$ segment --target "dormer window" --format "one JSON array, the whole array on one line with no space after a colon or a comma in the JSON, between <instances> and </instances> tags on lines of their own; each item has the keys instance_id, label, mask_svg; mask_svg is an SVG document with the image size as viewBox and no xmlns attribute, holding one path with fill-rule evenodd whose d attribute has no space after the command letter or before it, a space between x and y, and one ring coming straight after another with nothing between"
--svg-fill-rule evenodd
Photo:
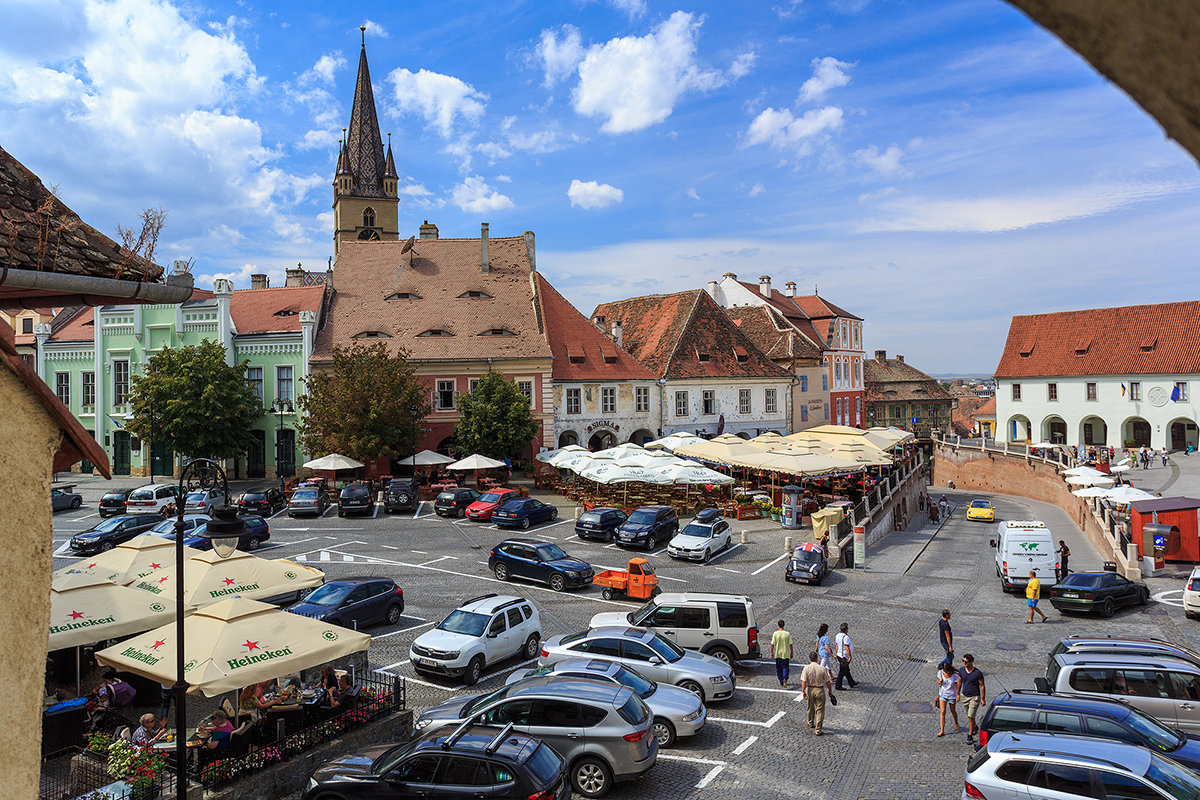
<instances>
[{"instance_id":1,"label":"dormer window","mask_svg":"<svg viewBox=\"0 0 1200 800\"><path fill-rule=\"evenodd\" d=\"M443 329L429 329L417 335L424 338L430 337L450 337L454 336L453 332Z\"/></svg>"},{"instance_id":2,"label":"dormer window","mask_svg":"<svg viewBox=\"0 0 1200 800\"><path fill-rule=\"evenodd\" d=\"M392 338L390 334L384 331L376 330L366 330L355 334L352 338L356 339L379 338Z\"/></svg>"},{"instance_id":3,"label":"dormer window","mask_svg":"<svg viewBox=\"0 0 1200 800\"><path fill-rule=\"evenodd\" d=\"M1145 336L1139 346L1142 352L1147 352L1154 350L1158 342L1157 336L1152 333Z\"/></svg>"},{"instance_id":4,"label":"dormer window","mask_svg":"<svg viewBox=\"0 0 1200 800\"><path fill-rule=\"evenodd\" d=\"M389 295L385 298L386 301L395 300L412 300L421 299L421 296L413 292L404 291L400 292L396 292Z\"/></svg>"},{"instance_id":5,"label":"dormer window","mask_svg":"<svg viewBox=\"0 0 1200 800\"><path fill-rule=\"evenodd\" d=\"M748 362L748 352L742 347L736 345L733 349L738 363L743 364Z\"/></svg>"},{"instance_id":6,"label":"dormer window","mask_svg":"<svg viewBox=\"0 0 1200 800\"><path fill-rule=\"evenodd\" d=\"M704 351L697 351L697 360L701 362L709 362L709 353Z\"/></svg>"},{"instance_id":7,"label":"dormer window","mask_svg":"<svg viewBox=\"0 0 1200 800\"><path fill-rule=\"evenodd\" d=\"M296 315L297 312L293 309L289 308L287 309L282 309L274 313L274 315L280 317L288 317Z\"/></svg>"},{"instance_id":8,"label":"dormer window","mask_svg":"<svg viewBox=\"0 0 1200 800\"><path fill-rule=\"evenodd\" d=\"M585 359L585 354L582 348L578 345L572 344L567 344L567 352L569 363L584 363Z\"/></svg>"},{"instance_id":9,"label":"dormer window","mask_svg":"<svg viewBox=\"0 0 1200 800\"><path fill-rule=\"evenodd\" d=\"M1075 347L1075 355L1079 356L1086 355L1090 348L1092 341L1089 339L1085 339L1076 342Z\"/></svg>"},{"instance_id":10,"label":"dormer window","mask_svg":"<svg viewBox=\"0 0 1200 800\"><path fill-rule=\"evenodd\" d=\"M370 228L375 227L375 211L369 207L363 210L363 227Z\"/></svg>"},{"instance_id":11,"label":"dormer window","mask_svg":"<svg viewBox=\"0 0 1200 800\"><path fill-rule=\"evenodd\" d=\"M506 328L490 328L479 333L480 336L515 336L516 333Z\"/></svg>"},{"instance_id":12,"label":"dormer window","mask_svg":"<svg viewBox=\"0 0 1200 800\"><path fill-rule=\"evenodd\" d=\"M472 290L461 293L458 297L458 299L493 299L493 296L483 291Z\"/></svg>"}]
</instances>

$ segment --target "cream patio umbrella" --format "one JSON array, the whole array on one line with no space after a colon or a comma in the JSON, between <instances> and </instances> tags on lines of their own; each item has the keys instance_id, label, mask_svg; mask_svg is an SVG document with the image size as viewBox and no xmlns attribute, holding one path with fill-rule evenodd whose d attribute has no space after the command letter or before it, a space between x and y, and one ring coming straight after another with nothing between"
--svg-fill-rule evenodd
<instances>
[{"instance_id":1,"label":"cream patio umbrella","mask_svg":"<svg viewBox=\"0 0 1200 800\"><path fill-rule=\"evenodd\" d=\"M704 441L702 438L693 434L684 432L676 432L663 437L659 439L648 442L643 446L647 449L664 449L669 451L673 451L677 448L684 445L693 444Z\"/></svg>"},{"instance_id":2,"label":"cream patio umbrella","mask_svg":"<svg viewBox=\"0 0 1200 800\"><path fill-rule=\"evenodd\" d=\"M832 446L826 455L836 459L841 459L851 461L857 464L869 466L891 466L894 462L891 456L866 443L857 441L847 441Z\"/></svg>"},{"instance_id":3,"label":"cream patio umbrella","mask_svg":"<svg viewBox=\"0 0 1200 800\"><path fill-rule=\"evenodd\" d=\"M736 436L725 434L713 439L679 447L674 451L677 455L734 466L749 467L757 466L756 460L763 454L763 450Z\"/></svg>"},{"instance_id":4,"label":"cream patio umbrella","mask_svg":"<svg viewBox=\"0 0 1200 800\"><path fill-rule=\"evenodd\" d=\"M478 454L477 453L445 466L447 470L462 471L472 471L476 488L480 487L478 472L482 469L494 469L508 466L505 462L494 459Z\"/></svg>"},{"instance_id":5,"label":"cream patio umbrella","mask_svg":"<svg viewBox=\"0 0 1200 800\"><path fill-rule=\"evenodd\" d=\"M854 463L844 459L823 455L780 452L763 453L760 460L754 466L758 468L779 473L811 477L864 471L867 465Z\"/></svg>"},{"instance_id":6,"label":"cream patio umbrella","mask_svg":"<svg viewBox=\"0 0 1200 800\"><path fill-rule=\"evenodd\" d=\"M1071 493L1076 496L1083 498L1094 498L1107 496L1111 490L1097 486L1089 486L1084 488L1073 490Z\"/></svg>"},{"instance_id":7,"label":"cream patio umbrella","mask_svg":"<svg viewBox=\"0 0 1200 800\"><path fill-rule=\"evenodd\" d=\"M674 482L662 477L654 470L646 467L631 465L620 465L611 460L601 460L583 468L580 473L580 477L605 485L636 482L664 485Z\"/></svg>"},{"instance_id":8,"label":"cream patio umbrella","mask_svg":"<svg viewBox=\"0 0 1200 800\"><path fill-rule=\"evenodd\" d=\"M79 575L97 576L115 584L126 584L174 564L174 541L151 534L143 534L119 545L113 549L79 561L52 572L54 586L60 585L63 580Z\"/></svg>"},{"instance_id":9,"label":"cream patio umbrella","mask_svg":"<svg viewBox=\"0 0 1200 800\"><path fill-rule=\"evenodd\" d=\"M1103 486L1107 487L1111 486L1115 483L1114 479L1102 475L1098 476L1082 475L1078 476L1072 476L1065 478L1068 484L1080 486Z\"/></svg>"},{"instance_id":10,"label":"cream patio umbrella","mask_svg":"<svg viewBox=\"0 0 1200 800\"><path fill-rule=\"evenodd\" d=\"M1083 466L1078 466L1062 471L1062 474L1069 477L1095 477L1104 476L1104 473L1091 467Z\"/></svg>"},{"instance_id":11,"label":"cream patio umbrella","mask_svg":"<svg viewBox=\"0 0 1200 800\"><path fill-rule=\"evenodd\" d=\"M127 636L173 622L176 606L173 599L155 597L143 592L113 583L100 576L82 573L60 577L51 589L51 600L48 652Z\"/></svg>"},{"instance_id":12,"label":"cream patio umbrella","mask_svg":"<svg viewBox=\"0 0 1200 800\"><path fill-rule=\"evenodd\" d=\"M331 454L326 456L305 462L303 466L312 470L336 471L361 468L365 465L363 463L339 454Z\"/></svg>"},{"instance_id":13,"label":"cream patio umbrella","mask_svg":"<svg viewBox=\"0 0 1200 800\"><path fill-rule=\"evenodd\" d=\"M185 675L189 693L201 693L210 697L326 663L352 653L368 649L371 635L284 611L272 605L244 598L230 598L199 610L187 618L184 647ZM97 662L166 684L176 680L175 657L177 627L171 624L128 639L96 654Z\"/></svg>"},{"instance_id":14,"label":"cream patio umbrella","mask_svg":"<svg viewBox=\"0 0 1200 800\"><path fill-rule=\"evenodd\" d=\"M429 450L424 450L414 455L395 463L402 466L432 466L450 464L456 460L452 457L448 456Z\"/></svg>"},{"instance_id":15,"label":"cream patio umbrella","mask_svg":"<svg viewBox=\"0 0 1200 800\"><path fill-rule=\"evenodd\" d=\"M734 478L696 463L666 463L662 465L652 465L648 468L654 473L670 479L670 482L679 485L690 485L703 484L726 485L734 482Z\"/></svg>"},{"instance_id":16,"label":"cream patio umbrella","mask_svg":"<svg viewBox=\"0 0 1200 800\"><path fill-rule=\"evenodd\" d=\"M915 434L895 427L872 427L863 432L863 438L882 449L890 449L904 444L915 439Z\"/></svg>"},{"instance_id":17,"label":"cream patio umbrella","mask_svg":"<svg viewBox=\"0 0 1200 800\"><path fill-rule=\"evenodd\" d=\"M1125 504L1145 499L1153 499L1155 495L1140 489L1129 486L1123 486L1110 489L1104 497L1114 503Z\"/></svg>"},{"instance_id":18,"label":"cream patio umbrella","mask_svg":"<svg viewBox=\"0 0 1200 800\"><path fill-rule=\"evenodd\" d=\"M207 551L198 551L184 563L184 593L185 603L199 608L233 596L255 599L268 598L318 586L324 582L324 573L314 568L284 559L272 560L260 558L239 550L227 558L221 558L214 549ZM128 584L133 588L160 597L175 597L176 570L173 564Z\"/></svg>"},{"instance_id":19,"label":"cream patio umbrella","mask_svg":"<svg viewBox=\"0 0 1200 800\"><path fill-rule=\"evenodd\" d=\"M539 453L535 455L535 460L544 463L551 464L552 459L560 454L567 453L587 452L586 448L575 444Z\"/></svg>"}]
</instances>

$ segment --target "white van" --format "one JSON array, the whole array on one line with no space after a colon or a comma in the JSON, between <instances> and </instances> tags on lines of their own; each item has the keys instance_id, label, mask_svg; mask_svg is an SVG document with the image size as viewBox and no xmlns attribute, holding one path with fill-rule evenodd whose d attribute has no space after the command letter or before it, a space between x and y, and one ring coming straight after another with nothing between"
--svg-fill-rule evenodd
<instances>
[{"instance_id":1,"label":"white van","mask_svg":"<svg viewBox=\"0 0 1200 800\"><path fill-rule=\"evenodd\" d=\"M1006 592L1022 589L1028 583L1030 571L1034 571L1041 582L1047 586L1055 583L1057 579L1057 555L1052 533L1042 521L1015 520L1001 522L998 527L998 538L991 541L995 551L996 571L1001 580L1002 589Z\"/></svg>"}]
</instances>

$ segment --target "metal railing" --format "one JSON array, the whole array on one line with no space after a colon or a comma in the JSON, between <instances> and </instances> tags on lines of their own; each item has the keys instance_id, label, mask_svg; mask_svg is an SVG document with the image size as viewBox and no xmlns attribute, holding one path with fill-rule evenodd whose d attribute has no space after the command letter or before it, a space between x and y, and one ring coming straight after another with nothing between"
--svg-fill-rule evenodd
<instances>
[{"instance_id":1,"label":"metal railing","mask_svg":"<svg viewBox=\"0 0 1200 800\"><path fill-rule=\"evenodd\" d=\"M175 794L175 773L168 765L152 777L139 778L136 784L127 779L122 782L108 773L108 755L74 746L43 762L39 784L39 800L65 800L77 798L81 800L142 800Z\"/></svg>"}]
</instances>

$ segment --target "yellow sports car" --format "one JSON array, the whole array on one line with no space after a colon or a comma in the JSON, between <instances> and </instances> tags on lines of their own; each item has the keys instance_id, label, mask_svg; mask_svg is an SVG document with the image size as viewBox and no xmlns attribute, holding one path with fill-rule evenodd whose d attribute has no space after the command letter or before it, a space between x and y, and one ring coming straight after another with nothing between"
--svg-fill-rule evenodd
<instances>
[{"instance_id":1,"label":"yellow sports car","mask_svg":"<svg viewBox=\"0 0 1200 800\"><path fill-rule=\"evenodd\" d=\"M992 504L986 500L978 499L971 502L967 509L966 515L966 519L976 521L991 522L995 522L995 510Z\"/></svg>"}]
</instances>

